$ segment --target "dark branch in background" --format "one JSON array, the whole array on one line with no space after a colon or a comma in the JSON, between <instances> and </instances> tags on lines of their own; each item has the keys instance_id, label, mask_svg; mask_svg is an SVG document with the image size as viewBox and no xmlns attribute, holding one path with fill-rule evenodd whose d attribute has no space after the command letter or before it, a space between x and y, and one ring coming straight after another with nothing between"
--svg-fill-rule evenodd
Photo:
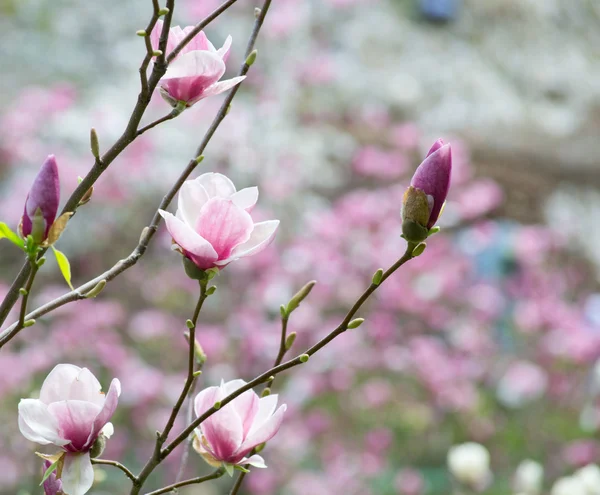
<instances>
[{"instance_id":1,"label":"dark branch in background","mask_svg":"<svg viewBox=\"0 0 600 495\"><path fill-rule=\"evenodd\" d=\"M109 164L136 137L137 129L143 113L158 82L166 70L166 65L157 73L158 61L154 67L147 89L144 89L144 78L142 77L142 89L138 97L138 101L129 123L135 121L136 125L131 140L125 143L128 129L103 157L97 160L92 169L75 190L62 211L74 211L79 202ZM36 318L68 303L84 299L86 294L104 280L110 281L127 269L135 265L139 259L144 254L162 219L157 210L149 226L143 230L138 244L130 255L117 263L109 270L74 290L42 306L26 316L27 320ZM227 113L230 104L239 88L239 83L228 94L203 139L194 156L174 185L164 197L157 209L166 209L185 181L198 165L197 157L201 155ZM16 277L0 307L0 326L4 322L19 296L19 290L25 283L30 273L30 267L27 261ZM198 31L215 19L237 0L228 0L205 18L196 27L201 26ZM148 47L150 32L154 27L158 18L156 9L147 28L146 42ZM9 340L5 337L17 327L15 323L0 336L0 350ZM152 55L147 53L140 69L140 74L146 74L144 67L148 67ZM185 37L174 50L180 51L192 38ZM238 75L244 75L248 72L249 66L244 63ZM141 101L146 103L134 120L134 118ZM246 58L254 47L250 43L246 52ZM154 0L155 10L158 3ZM173 58L169 57L167 63Z\"/></svg>"}]
</instances>

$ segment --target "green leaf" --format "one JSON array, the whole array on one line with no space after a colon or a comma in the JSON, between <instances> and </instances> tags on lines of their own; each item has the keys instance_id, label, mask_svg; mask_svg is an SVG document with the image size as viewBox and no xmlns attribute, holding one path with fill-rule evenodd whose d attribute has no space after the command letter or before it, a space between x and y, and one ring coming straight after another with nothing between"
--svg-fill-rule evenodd
<instances>
[{"instance_id":1,"label":"green leaf","mask_svg":"<svg viewBox=\"0 0 600 495\"><path fill-rule=\"evenodd\" d=\"M62 457L61 457L48 467L48 468L45 472L39 486L42 486L43 484L53 472L57 469Z\"/></svg>"},{"instance_id":2,"label":"green leaf","mask_svg":"<svg viewBox=\"0 0 600 495\"><path fill-rule=\"evenodd\" d=\"M230 477L232 477L234 473L234 466L231 464L224 463L223 468L224 466L225 470Z\"/></svg>"},{"instance_id":3,"label":"green leaf","mask_svg":"<svg viewBox=\"0 0 600 495\"><path fill-rule=\"evenodd\" d=\"M75 290L74 289L71 283L71 273L70 264L66 255L52 246L53 251L55 255L59 268L65 280L71 289L71 290Z\"/></svg>"},{"instance_id":4,"label":"green leaf","mask_svg":"<svg viewBox=\"0 0 600 495\"><path fill-rule=\"evenodd\" d=\"M5 238L22 249L24 249L24 241L14 232L10 229L6 223L0 221L0 239Z\"/></svg>"}]
</instances>

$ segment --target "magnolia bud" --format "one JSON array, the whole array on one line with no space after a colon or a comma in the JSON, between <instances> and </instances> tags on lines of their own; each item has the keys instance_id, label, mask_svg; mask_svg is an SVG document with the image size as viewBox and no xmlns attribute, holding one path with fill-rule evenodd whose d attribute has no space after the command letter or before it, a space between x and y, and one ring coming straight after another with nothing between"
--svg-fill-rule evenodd
<instances>
[{"instance_id":1,"label":"magnolia bud","mask_svg":"<svg viewBox=\"0 0 600 495\"><path fill-rule=\"evenodd\" d=\"M435 142L424 161L420 164L412 178L410 186L404 194L402 215L403 223L403 234L408 241L419 243L426 238L439 216L448 193L450 183L452 164L450 144L444 144L441 139Z\"/></svg>"},{"instance_id":2,"label":"magnolia bud","mask_svg":"<svg viewBox=\"0 0 600 495\"><path fill-rule=\"evenodd\" d=\"M50 155L44 163L34 181L26 200L21 226L23 237L31 235L36 243L39 244L45 240L51 227L55 220L58 209L60 194L60 188L57 164L54 155Z\"/></svg>"}]
</instances>

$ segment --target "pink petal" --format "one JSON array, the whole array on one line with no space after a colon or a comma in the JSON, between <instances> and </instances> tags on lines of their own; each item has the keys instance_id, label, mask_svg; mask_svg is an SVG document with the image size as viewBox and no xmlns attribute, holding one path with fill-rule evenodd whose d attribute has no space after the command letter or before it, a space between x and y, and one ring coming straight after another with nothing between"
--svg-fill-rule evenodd
<instances>
[{"instance_id":1,"label":"pink petal","mask_svg":"<svg viewBox=\"0 0 600 495\"><path fill-rule=\"evenodd\" d=\"M86 447L86 443L92 431L95 419L102 408L90 402L75 400L66 400L68 401L54 402L48 406L48 410L54 417L58 423L60 433L62 437L71 441L66 450L73 451L81 451Z\"/></svg>"},{"instance_id":2,"label":"pink petal","mask_svg":"<svg viewBox=\"0 0 600 495\"><path fill-rule=\"evenodd\" d=\"M279 220L272 220L254 224L254 228L249 238L246 242L235 247L228 258L217 261L215 264L219 266L224 266L233 261L240 258L253 255L258 253L265 249L273 241L277 229L279 225Z\"/></svg>"},{"instance_id":3,"label":"pink petal","mask_svg":"<svg viewBox=\"0 0 600 495\"><path fill-rule=\"evenodd\" d=\"M215 83L205 89L199 99L217 95L228 90L232 88L244 80L247 76L239 76L233 78ZM192 102L194 103L199 100L197 99Z\"/></svg>"},{"instance_id":4,"label":"pink petal","mask_svg":"<svg viewBox=\"0 0 600 495\"><path fill-rule=\"evenodd\" d=\"M159 47L160 36L162 32L163 24L162 19L159 19L151 33L150 38L151 44L154 49L158 51ZM166 49L166 55L168 55L173 49L177 43L174 41L172 33L173 33L173 28L171 28L167 42Z\"/></svg>"},{"instance_id":5,"label":"pink petal","mask_svg":"<svg viewBox=\"0 0 600 495\"><path fill-rule=\"evenodd\" d=\"M62 488L65 494L72 495L85 495L92 487L94 480L94 472L89 453L66 453L61 478L63 486Z\"/></svg>"},{"instance_id":6,"label":"pink petal","mask_svg":"<svg viewBox=\"0 0 600 495\"><path fill-rule=\"evenodd\" d=\"M259 193L257 187L250 187L241 190L233 194L230 198L236 205L250 212L257 202Z\"/></svg>"},{"instance_id":7,"label":"pink petal","mask_svg":"<svg viewBox=\"0 0 600 495\"><path fill-rule=\"evenodd\" d=\"M232 42L232 37L229 35L226 39L223 45L217 52L224 62L227 62L228 58L229 58L230 50Z\"/></svg>"},{"instance_id":8,"label":"pink petal","mask_svg":"<svg viewBox=\"0 0 600 495\"><path fill-rule=\"evenodd\" d=\"M210 172L202 175L195 179L195 181L202 185L208 194L209 198L217 197L229 199L236 191L235 186L231 180L222 174Z\"/></svg>"},{"instance_id":9,"label":"pink petal","mask_svg":"<svg viewBox=\"0 0 600 495\"><path fill-rule=\"evenodd\" d=\"M246 438L236 454L241 455L245 455L258 445L268 441L277 433L282 423L284 414L287 408L287 405L282 405L266 422L256 429L253 428L249 435Z\"/></svg>"},{"instance_id":10,"label":"pink petal","mask_svg":"<svg viewBox=\"0 0 600 495\"><path fill-rule=\"evenodd\" d=\"M212 451L217 459L227 462L233 456L240 446L243 440L243 429L242 420L231 403L224 406L200 425L201 430Z\"/></svg>"},{"instance_id":11,"label":"pink petal","mask_svg":"<svg viewBox=\"0 0 600 495\"><path fill-rule=\"evenodd\" d=\"M176 216L181 219L190 226L195 226L201 207L208 201L209 196L205 188L196 180L189 180L184 182L181 188L178 199L178 207Z\"/></svg>"},{"instance_id":12,"label":"pink petal","mask_svg":"<svg viewBox=\"0 0 600 495\"><path fill-rule=\"evenodd\" d=\"M262 426L271 418L275 411L277 406L278 398L278 394L273 394L259 399L259 407L256 415L254 419L252 429L250 433L252 433Z\"/></svg>"},{"instance_id":13,"label":"pink petal","mask_svg":"<svg viewBox=\"0 0 600 495\"><path fill-rule=\"evenodd\" d=\"M22 399L18 405L19 419L19 427L22 434L29 440L43 445L50 444L61 446L68 444L69 440L61 437L59 433L59 423L50 412L47 405L40 400L32 399Z\"/></svg>"},{"instance_id":14,"label":"pink petal","mask_svg":"<svg viewBox=\"0 0 600 495\"><path fill-rule=\"evenodd\" d=\"M211 198L202 208L195 228L196 232L210 243L218 255L218 259L224 259L230 256L233 249L240 244L244 243L250 238L253 227L252 219L248 213L234 204L231 200L219 198Z\"/></svg>"},{"instance_id":15,"label":"pink petal","mask_svg":"<svg viewBox=\"0 0 600 495\"><path fill-rule=\"evenodd\" d=\"M54 155L49 155L45 161L36 177L26 200L24 211L22 228L25 235L31 234L33 226L32 220L38 207L41 210L46 226L44 233L44 238L47 236L48 232L56 217L58 209L60 197L60 187L58 171L58 167Z\"/></svg>"},{"instance_id":16,"label":"pink petal","mask_svg":"<svg viewBox=\"0 0 600 495\"><path fill-rule=\"evenodd\" d=\"M193 77L197 79L202 79L206 81L205 87L209 86L220 79L225 71L225 65L220 57L214 52L195 50L179 56L175 61L170 64L165 75L161 80L165 81L172 79L188 78Z\"/></svg>"},{"instance_id":17,"label":"pink petal","mask_svg":"<svg viewBox=\"0 0 600 495\"><path fill-rule=\"evenodd\" d=\"M104 394L101 393L101 385L92 373L87 368L83 368L72 382L68 394L68 400L79 400L91 402L101 407L103 406L105 399Z\"/></svg>"},{"instance_id":18,"label":"pink petal","mask_svg":"<svg viewBox=\"0 0 600 495\"><path fill-rule=\"evenodd\" d=\"M225 397L236 391L241 388L247 384L247 382L241 379L237 379L226 382L222 381L220 386L222 397Z\"/></svg>"},{"instance_id":19,"label":"pink petal","mask_svg":"<svg viewBox=\"0 0 600 495\"><path fill-rule=\"evenodd\" d=\"M244 439L250 431L254 419L259 409L259 399L257 394L252 390L248 390L236 398L230 403L234 408L242 423L243 433Z\"/></svg>"},{"instance_id":20,"label":"pink petal","mask_svg":"<svg viewBox=\"0 0 600 495\"><path fill-rule=\"evenodd\" d=\"M209 409L214 406L214 404L222 398L222 395L220 387L213 386L205 389L198 393L194 401L194 408L195 412L198 417L205 413Z\"/></svg>"},{"instance_id":21,"label":"pink petal","mask_svg":"<svg viewBox=\"0 0 600 495\"><path fill-rule=\"evenodd\" d=\"M190 257L195 263L202 267L201 265L207 265L211 266L218 258L217 253L208 241L195 232L191 227L170 213L160 210L159 212L165 220L167 228L174 240Z\"/></svg>"},{"instance_id":22,"label":"pink petal","mask_svg":"<svg viewBox=\"0 0 600 495\"><path fill-rule=\"evenodd\" d=\"M109 421L114 413L117 407L121 389L120 381L117 379L113 379L110 386L103 405L102 408L94 420L92 430L86 442L86 447L91 447L93 443L96 439L100 432Z\"/></svg>"},{"instance_id":23,"label":"pink petal","mask_svg":"<svg viewBox=\"0 0 600 495\"><path fill-rule=\"evenodd\" d=\"M208 39L204 31L200 31L184 49L181 53L189 52L187 51L203 50L212 52L216 52L216 49ZM185 35L186 35L194 29L194 26L188 26L183 30Z\"/></svg>"},{"instance_id":24,"label":"pink petal","mask_svg":"<svg viewBox=\"0 0 600 495\"><path fill-rule=\"evenodd\" d=\"M70 387L81 371L81 368L70 364L60 364L55 366L43 382L40 393L40 401L46 404L54 402L69 399Z\"/></svg>"}]
</instances>

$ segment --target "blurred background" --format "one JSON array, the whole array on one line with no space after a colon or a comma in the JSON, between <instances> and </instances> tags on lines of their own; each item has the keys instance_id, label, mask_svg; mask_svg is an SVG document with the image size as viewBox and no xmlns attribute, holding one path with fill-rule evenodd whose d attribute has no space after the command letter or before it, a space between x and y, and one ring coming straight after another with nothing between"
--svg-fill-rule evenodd
<instances>
[{"instance_id":1,"label":"blurred background","mask_svg":"<svg viewBox=\"0 0 600 495\"><path fill-rule=\"evenodd\" d=\"M445 458L451 445L474 440L490 450L493 479L485 494L512 494L515 469L526 458L545 465L544 494L557 479L600 459L600 366L594 366L600 354L600 229L596 229L600 206L600 3L592 0L275 0L258 43L259 55L230 112L207 149L200 170L227 173L239 188L258 184L261 194L255 217L282 221L276 242L261 255L232 264L217 278L218 289L201 314L198 338L209 357L199 387L238 377L250 379L273 363L279 343L279 308L309 279L319 283L289 322L299 336L292 351L298 353L334 328L379 267L387 267L404 252L400 218L401 195L417 165L438 136L453 144L453 183L441 227L424 254L396 273L359 314L367 319L359 330L346 333L300 369L276 379L275 388L289 408L283 427L264 452L269 470L253 470L244 483L244 494L448 495L453 489ZM0 352L0 494L38 494L42 466L33 451L43 449L23 439L17 428L17 400L35 395L50 368L61 361L89 367L106 387L112 377L119 377L124 389L114 421L116 432L103 455L138 471L150 454L155 429L161 429L183 382L186 343L182 335L196 299L196 285L185 277L179 256L169 250L170 239L163 227L144 258L114 282L96 299L68 305L41 319ZM48 153L58 156L63 202L92 164L88 129L95 127L105 150L123 131L139 89L138 67L146 49L135 32L148 24L150 0L87 2L28 0L0 1L2 76L0 80L0 219L16 229L32 179ZM71 260L74 285L85 283L130 253L161 199L192 155L222 100L222 96L204 101L135 141L113 164L97 184L92 201L73 219L58 246ZM217 47L231 34L234 40L227 74L234 74L241 63L257 1L241 0L205 31ZM68 291L53 260L48 260L31 296L33 308ZM174 24L195 24L220 3L216 0L178 0ZM0 244L0 297L6 292L22 261L18 250L5 241ZM93 494L128 494L128 483L118 470L98 469ZM182 455L179 448L149 482L148 489L172 483ZM185 494L224 495L232 484L229 480L182 489ZM195 476L211 471L193 451L185 474ZM157 96L144 122L168 113L168 105Z\"/></svg>"}]
</instances>

